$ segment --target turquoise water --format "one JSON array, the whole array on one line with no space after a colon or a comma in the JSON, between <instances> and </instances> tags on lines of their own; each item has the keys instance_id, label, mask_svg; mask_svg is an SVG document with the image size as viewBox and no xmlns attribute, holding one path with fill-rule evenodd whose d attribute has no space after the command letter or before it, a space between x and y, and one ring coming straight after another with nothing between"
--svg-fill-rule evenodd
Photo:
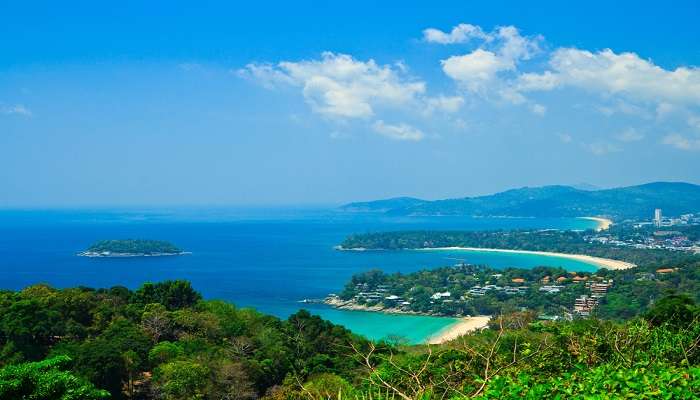
<instances>
[{"instance_id":1,"label":"turquoise water","mask_svg":"<svg viewBox=\"0 0 700 400\"><path fill-rule=\"evenodd\" d=\"M45 211L0 210L0 289L18 289L41 282L58 287L78 286L105 287L120 285L135 288L144 282L168 279L188 279L207 298L223 299L284 318L302 307L375 340L390 335L401 335L417 343L452 323L453 319L343 311L316 304L300 303L301 299L319 299L332 292L338 292L353 274L375 268L390 272L409 272L463 262L490 265L494 267L556 265L575 270L590 270L595 268L579 261L532 255L457 251L453 252L379 251L355 252L336 251L332 248L349 234L358 232L425 229L454 229L465 230L531 228L583 229L595 226L595 222L577 219L549 219L422 217L392 217L336 213L331 210L279 208L272 209L79 210ZM110 238L142 238L168 240L193 254L177 257L118 259L93 259L74 256L95 241Z\"/></svg>"}]
</instances>

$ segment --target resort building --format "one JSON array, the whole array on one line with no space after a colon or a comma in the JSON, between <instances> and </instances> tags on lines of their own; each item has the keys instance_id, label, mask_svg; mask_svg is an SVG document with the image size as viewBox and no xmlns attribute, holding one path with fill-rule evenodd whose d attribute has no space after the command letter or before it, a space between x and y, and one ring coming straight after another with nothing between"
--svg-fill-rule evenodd
<instances>
[{"instance_id":1,"label":"resort building","mask_svg":"<svg viewBox=\"0 0 700 400\"><path fill-rule=\"evenodd\" d=\"M598 299L594 297L590 297L586 295L583 295L575 300L574 308L574 312L582 316L589 316L591 312L598 304Z\"/></svg>"}]
</instances>

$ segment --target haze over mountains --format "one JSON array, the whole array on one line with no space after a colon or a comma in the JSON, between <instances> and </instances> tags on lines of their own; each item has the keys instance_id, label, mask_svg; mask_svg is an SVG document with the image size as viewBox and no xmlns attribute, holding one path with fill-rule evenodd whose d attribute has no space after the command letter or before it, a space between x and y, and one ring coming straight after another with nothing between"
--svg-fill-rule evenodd
<instances>
[{"instance_id":1,"label":"haze over mountains","mask_svg":"<svg viewBox=\"0 0 700 400\"><path fill-rule=\"evenodd\" d=\"M644 218L651 219L655 208L661 208L665 215L676 215L700 211L700 185L680 182L654 182L635 186L598 190L584 190L569 186L558 185L538 187L525 187L506 191L490 195L431 201L408 197L403 197L374 201L350 203L341 207L344 211L385 213L393 215L446 215L479 216L550 217L606 216L617 219L626 218Z\"/></svg>"}]
</instances>

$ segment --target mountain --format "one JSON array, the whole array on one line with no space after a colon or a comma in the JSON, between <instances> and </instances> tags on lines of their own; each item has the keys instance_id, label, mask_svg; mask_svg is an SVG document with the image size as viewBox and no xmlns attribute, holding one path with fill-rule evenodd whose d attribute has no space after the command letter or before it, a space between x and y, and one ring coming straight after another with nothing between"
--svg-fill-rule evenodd
<instances>
[{"instance_id":1,"label":"mountain","mask_svg":"<svg viewBox=\"0 0 700 400\"><path fill-rule=\"evenodd\" d=\"M584 190L569 186L558 185L538 187L526 187L509 190L491 195L431 201L405 197L392 199L348 204L341 208L346 211L381 212L393 215L450 215L483 216L548 217L607 216L615 218L642 218L651 219L655 208L662 208L664 215L676 215L693 212L700 212L700 186L681 182L655 182L642 185L600 190Z\"/></svg>"}]
</instances>

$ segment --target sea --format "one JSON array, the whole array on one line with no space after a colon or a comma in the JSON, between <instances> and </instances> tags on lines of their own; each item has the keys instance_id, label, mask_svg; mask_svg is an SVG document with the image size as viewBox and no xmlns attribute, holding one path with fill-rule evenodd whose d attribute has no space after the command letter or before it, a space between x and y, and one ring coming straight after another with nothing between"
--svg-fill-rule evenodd
<instances>
[{"instance_id":1,"label":"sea","mask_svg":"<svg viewBox=\"0 0 700 400\"><path fill-rule=\"evenodd\" d=\"M456 322L455 318L387 314L370 312L337 310L322 304L303 302L322 298L331 293L338 293L353 274L373 269L405 273L461 263L483 264L498 268L510 267L561 266L569 270L592 271L596 266L575 260L527 254L451 251L339 251L334 249L347 235L357 233L408 230L471 230L527 228L550 229L588 229L597 226L594 221L571 218L482 218L460 217L408 217L342 212L330 207L216 208L153 208L56 210L0 210L0 289L18 290L37 283L45 283L59 288L81 286L104 288L119 285L135 289L143 283L174 279L187 279L208 299L221 299L283 318L302 308L372 339L399 336L412 343L420 343ZM75 255L97 240L130 238L167 240L192 254L175 257L88 258Z\"/></svg>"}]
</instances>

